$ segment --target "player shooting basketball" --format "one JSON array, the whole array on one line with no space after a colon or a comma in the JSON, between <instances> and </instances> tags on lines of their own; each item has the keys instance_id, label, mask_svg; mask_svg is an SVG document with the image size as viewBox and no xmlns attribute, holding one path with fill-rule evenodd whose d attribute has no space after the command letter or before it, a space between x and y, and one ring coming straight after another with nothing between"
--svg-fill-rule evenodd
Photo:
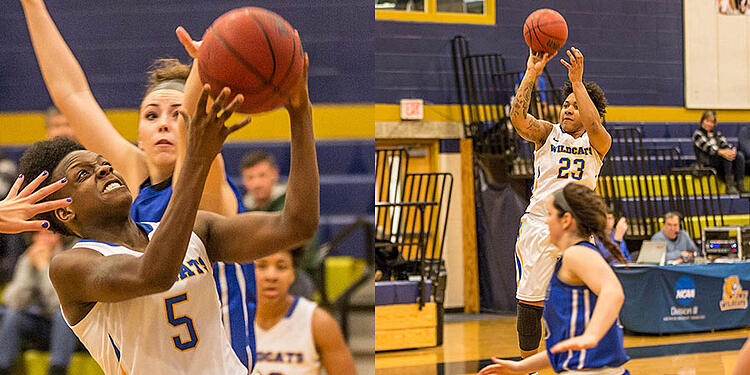
<instances>
[{"instance_id":1,"label":"player shooting basketball","mask_svg":"<svg viewBox=\"0 0 750 375\"><path fill-rule=\"evenodd\" d=\"M549 233L545 220L547 213L544 202L549 195L569 182L575 182L594 189L603 160L612 145L611 137L602 124L607 104L604 94L598 84L583 81L583 53L574 47L567 52L570 61L560 60L568 69L569 80L563 88L564 101L562 105L559 125L534 118L528 111L531 95L537 79L546 65L556 54L536 54L530 50L526 71L513 102L510 113L512 124L520 136L535 145L534 160L534 187L529 205L522 218L515 251L517 282L517 326L521 356L525 358L537 352L541 337L541 319L547 286L557 258L548 239Z\"/></svg>"}]
</instances>

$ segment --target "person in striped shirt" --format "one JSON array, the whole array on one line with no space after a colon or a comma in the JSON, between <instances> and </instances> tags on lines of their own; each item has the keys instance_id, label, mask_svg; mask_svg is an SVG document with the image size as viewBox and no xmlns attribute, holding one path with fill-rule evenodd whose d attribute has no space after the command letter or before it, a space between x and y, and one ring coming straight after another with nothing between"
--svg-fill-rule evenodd
<instances>
[{"instance_id":1,"label":"person in striped shirt","mask_svg":"<svg viewBox=\"0 0 750 375\"><path fill-rule=\"evenodd\" d=\"M744 187L745 165L746 155L731 144L727 140L720 132L714 130L717 123L717 119L715 111L709 110L704 112L701 118L700 127L693 134L694 149L696 157L697 163L702 166L710 167L716 169L719 175L723 177L726 184L726 190L727 194L731 194L746 193L750 192Z\"/></svg>"}]
</instances>

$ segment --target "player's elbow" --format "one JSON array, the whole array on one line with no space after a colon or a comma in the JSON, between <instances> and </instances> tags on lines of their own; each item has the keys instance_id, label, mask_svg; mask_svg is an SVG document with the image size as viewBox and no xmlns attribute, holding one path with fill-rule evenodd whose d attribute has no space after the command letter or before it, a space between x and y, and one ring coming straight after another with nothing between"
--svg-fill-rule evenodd
<instances>
[{"instance_id":1,"label":"player's elbow","mask_svg":"<svg viewBox=\"0 0 750 375\"><path fill-rule=\"evenodd\" d=\"M319 211L313 211L315 212L301 213L288 212L284 219L285 224L289 230L291 239L297 242L305 242L311 239L315 234L317 230L319 221Z\"/></svg>"},{"instance_id":2,"label":"player's elbow","mask_svg":"<svg viewBox=\"0 0 750 375\"><path fill-rule=\"evenodd\" d=\"M151 294L164 292L170 289L173 285L176 280L176 275L167 274L161 273L163 274L157 274L150 277L144 279L145 283L144 288L149 292L146 294Z\"/></svg>"}]
</instances>

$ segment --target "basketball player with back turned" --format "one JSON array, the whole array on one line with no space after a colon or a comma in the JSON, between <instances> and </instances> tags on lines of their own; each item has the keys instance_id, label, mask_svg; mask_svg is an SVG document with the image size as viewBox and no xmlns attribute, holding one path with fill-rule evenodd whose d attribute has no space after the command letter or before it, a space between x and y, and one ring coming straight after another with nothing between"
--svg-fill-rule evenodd
<instances>
[{"instance_id":1,"label":"basketball player with back turned","mask_svg":"<svg viewBox=\"0 0 750 375\"><path fill-rule=\"evenodd\" d=\"M562 105L559 125L534 118L528 111L531 95L537 79L546 65L556 54L530 52L524 77L515 96L510 113L512 123L519 136L535 144L534 161L534 183L530 203L521 219L515 254L517 282L517 328L522 359L537 353L542 333L541 320L547 286L555 266L557 258L549 241L549 232L545 220L547 213L545 198L571 181L594 189L604 157L610 148L612 140L602 123L606 108L606 99L600 87L596 83L583 81L583 54L574 47L567 52L570 62L560 59L561 63L567 67L569 80L563 88L564 101Z\"/></svg>"}]
</instances>

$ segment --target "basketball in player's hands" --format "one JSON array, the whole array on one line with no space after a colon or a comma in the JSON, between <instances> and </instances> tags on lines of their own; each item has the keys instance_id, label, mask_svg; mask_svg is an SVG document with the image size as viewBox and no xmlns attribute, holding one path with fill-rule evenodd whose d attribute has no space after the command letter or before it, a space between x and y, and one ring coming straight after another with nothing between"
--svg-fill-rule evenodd
<instances>
[{"instance_id":1,"label":"basketball in player's hands","mask_svg":"<svg viewBox=\"0 0 750 375\"><path fill-rule=\"evenodd\" d=\"M567 23L561 14L551 9L546 8L539 9L531 13L527 18L524 24L523 33L526 44L535 52L545 53L546 52L552 55L564 45L567 39L568 33Z\"/></svg>"},{"instance_id":2,"label":"basketball in player's hands","mask_svg":"<svg viewBox=\"0 0 750 375\"><path fill-rule=\"evenodd\" d=\"M198 69L202 83L209 83L212 89L211 95L215 97L224 86L230 87L233 95L243 93L244 101L237 111L245 113L258 113L268 111L284 105L288 99L289 92L301 78L304 62L304 54L299 37L294 28L280 16L268 10L255 7L246 7L232 10L217 18L205 33L198 54Z\"/></svg>"}]
</instances>

